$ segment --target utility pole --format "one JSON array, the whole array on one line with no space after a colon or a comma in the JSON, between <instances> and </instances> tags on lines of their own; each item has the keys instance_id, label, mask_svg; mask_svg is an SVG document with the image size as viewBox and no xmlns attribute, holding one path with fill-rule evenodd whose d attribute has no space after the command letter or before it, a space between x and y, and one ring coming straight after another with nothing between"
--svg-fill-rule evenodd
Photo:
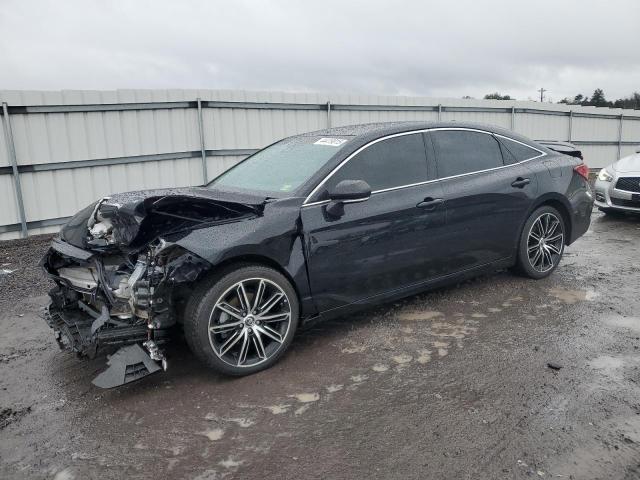
<instances>
[{"instance_id":1,"label":"utility pole","mask_svg":"<svg viewBox=\"0 0 640 480\"><path fill-rule=\"evenodd\" d=\"M548 91L547 90L543 88L541 88L538 90L540 93L540 101L542 104L544 97L544 92Z\"/></svg>"}]
</instances>

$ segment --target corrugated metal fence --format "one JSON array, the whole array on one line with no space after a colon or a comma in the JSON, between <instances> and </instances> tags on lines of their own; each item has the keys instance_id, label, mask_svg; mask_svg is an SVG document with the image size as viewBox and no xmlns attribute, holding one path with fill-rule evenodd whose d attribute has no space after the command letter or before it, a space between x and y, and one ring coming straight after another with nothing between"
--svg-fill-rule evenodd
<instances>
[{"instance_id":1,"label":"corrugated metal fence","mask_svg":"<svg viewBox=\"0 0 640 480\"><path fill-rule=\"evenodd\" d=\"M405 120L453 120L489 123L513 130L535 139L571 141L580 146L590 167L601 167L635 151L640 145L640 111L509 101L434 99L414 97L300 94L274 92L153 90L71 91L56 92L0 91L4 135L0 135L0 239L53 231L71 215L96 199L114 192L172 186L199 185L219 174L250 153L282 137L327 127L359 123Z\"/></svg>"}]
</instances>

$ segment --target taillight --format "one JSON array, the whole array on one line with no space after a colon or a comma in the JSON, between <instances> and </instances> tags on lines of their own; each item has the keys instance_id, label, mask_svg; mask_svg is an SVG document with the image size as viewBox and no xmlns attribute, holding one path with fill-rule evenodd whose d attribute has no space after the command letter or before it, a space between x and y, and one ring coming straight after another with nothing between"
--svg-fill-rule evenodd
<instances>
[{"instance_id":1,"label":"taillight","mask_svg":"<svg viewBox=\"0 0 640 480\"><path fill-rule=\"evenodd\" d=\"M574 167L574 171L580 175L586 180L588 181L589 179L589 167L584 163L582 163Z\"/></svg>"}]
</instances>

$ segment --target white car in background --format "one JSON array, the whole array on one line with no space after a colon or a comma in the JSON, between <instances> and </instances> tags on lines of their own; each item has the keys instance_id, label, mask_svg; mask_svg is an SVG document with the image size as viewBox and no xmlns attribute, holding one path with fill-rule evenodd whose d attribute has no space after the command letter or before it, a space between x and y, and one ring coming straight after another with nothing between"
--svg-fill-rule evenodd
<instances>
[{"instance_id":1,"label":"white car in background","mask_svg":"<svg viewBox=\"0 0 640 480\"><path fill-rule=\"evenodd\" d=\"M635 154L625 157L610 165L600 170L595 183L595 205L602 211L606 213L623 212L633 212L640 213L640 150L637 150Z\"/></svg>"}]
</instances>

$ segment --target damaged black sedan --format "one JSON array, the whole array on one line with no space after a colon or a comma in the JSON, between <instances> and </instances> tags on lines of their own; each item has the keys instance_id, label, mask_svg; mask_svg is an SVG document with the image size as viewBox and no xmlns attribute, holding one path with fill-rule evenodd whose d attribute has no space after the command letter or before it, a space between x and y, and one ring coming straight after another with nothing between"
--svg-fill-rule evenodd
<instances>
[{"instance_id":1,"label":"damaged black sedan","mask_svg":"<svg viewBox=\"0 0 640 480\"><path fill-rule=\"evenodd\" d=\"M54 240L41 264L55 285L46 317L61 347L93 358L101 348L120 347L109 359L109 367L93 381L100 387L113 387L167 368L164 344L182 332L194 354L214 370L231 375L246 375L269 367L285 352L300 324L338 315L496 269L511 267L532 278L545 278L557 267L565 247L587 231L593 202L585 165L577 158L563 155L511 132L476 124L406 122L342 127L290 137L261 150L203 187L143 191L112 195L98 201L76 214Z\"/></svg>"}]
</instances>

